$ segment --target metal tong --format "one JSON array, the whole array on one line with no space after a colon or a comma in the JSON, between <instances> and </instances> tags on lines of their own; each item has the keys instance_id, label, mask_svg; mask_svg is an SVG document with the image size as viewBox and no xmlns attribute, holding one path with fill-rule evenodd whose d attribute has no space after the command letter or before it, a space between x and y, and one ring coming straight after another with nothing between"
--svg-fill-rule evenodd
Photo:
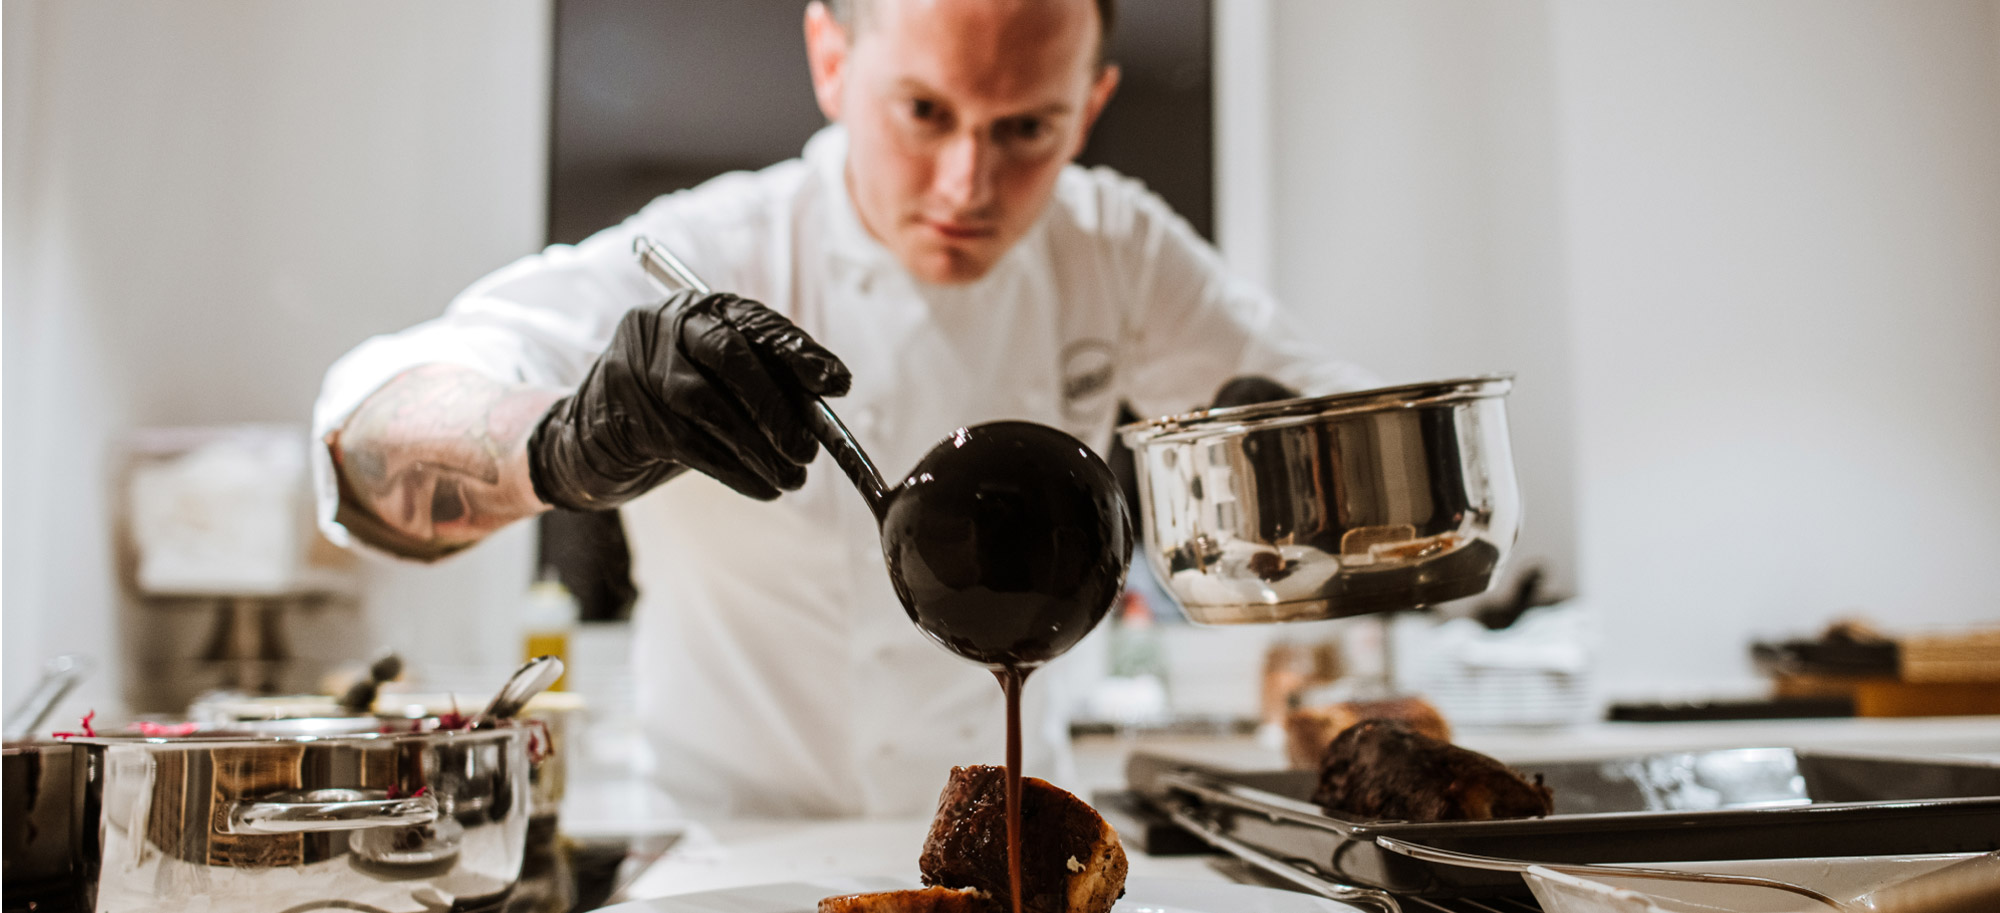
<instances>
[{"instance_id":1,"label":"metal tong","mask_svg":"<svg viewBox=\"0 0 2000 913\"><path fill-rule=\"evenodd\" d=\"M1213 822L1198 814L1193 804L1177 798L1152 800L1173 822L1211 845L1243 860L1261 871L1293 884L1308 892L1336 901L1391 913L1402 913L1401 906L1394 896L1383 890L1338 882L1320 873L1320 869L1309 861L1280 859L1258 848L1228 836ZM1191 772L1182 771L1165 775L1161 782L1172 789L1198 797L1206 802L1233 805L1233 797L1224 789Z\"/></svg>"}]
</instances>

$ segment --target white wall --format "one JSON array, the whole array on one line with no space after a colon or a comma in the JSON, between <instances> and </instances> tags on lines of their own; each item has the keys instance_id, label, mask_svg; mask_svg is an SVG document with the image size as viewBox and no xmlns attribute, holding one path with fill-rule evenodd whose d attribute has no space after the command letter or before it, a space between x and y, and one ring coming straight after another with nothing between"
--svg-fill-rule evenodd
<instances>
[{"instance_id":1,"label":"white wall","mask_svg":"<svg viewBox=\"0 0 2000 913\"><path fill-rule=\"evenodd\" d=\"M7 0L5 7L5 480L4 621L6 701L17 699L45 656L78 650L114 660L116 603L107 494L123 432L134 427L258 421L306 422L323 368L362 338L434 315L469 280L538 246L543 233L549 16L546 0L292 3ZM435 573L376 564L368 568L366 630L354 636L448 664L512 660L513 630L474 625L482 614L511 610L528 576L532 540L524 529ZM72 705L117 708L116 661Z\"/></svg>"},{"instance_id":2,"label":"white wall","mask_svg":"<svg viewBox=\"0 0 2000 913\"><path fill-rule=\"evenodd\" d=\"M1555 591L1573 591L1571 367L1565 320L1554 104L1546 9L1538 4L1379 0L1372 2L1281 2L1270 5L1269 146L1266 155L1271 286L1334 349L1399 383L1508 370L1519 375L1508 405L1526 518L1513 569L1542 564Z\"/></svg>"},{"instance_id":3,"label":"white wall","mask_svg":"<svg viewBox=\"0 0 2000 913\"><path fill-rule=\"evenodd\" d=\"M1268 59L1232 47L1225 19L1223 64L1269 68L1268 148L1238 137L1223 146L1225 168L1269 168L1266 178L1225 177L1224 186L1269 187L1265 202L1224 201L1224 246L1233 213L1271 241L1271 284L1336 344L1398 379L1512 368L1521 376L1511 407L1527 511L1521 554L1574 555L1574 588L1601 616L1605 684L1615 693L1726 690L1755 684L1745 645L1756 635L1809 633L1841 612L1861 612L1894 629L2000 621L2000 526L2000 296L2000 4L1989 0L1773 0L1660 3L1248 0L1263 13L1225 12L1241 25L1263 18Z\"/></svg>"},{"instance_id":4,"label":"white wall","mask_svg":"<svg viewBox=\"0 0 2000 913\"><path fill-rule=\"evenodd\" d=\"M1751 674L1739 645L1753 633L1809 632L1837 612L1859 612L1896 628L2000 621L2000 258L2000 3L1778 0L1613 5L1565 0L1554 5L1560 84L1570 303L1575 352L1583 584L1625 656L1608 672L1628 691L1674 681L1743 679Z\"/></svg>"}]
</instances>

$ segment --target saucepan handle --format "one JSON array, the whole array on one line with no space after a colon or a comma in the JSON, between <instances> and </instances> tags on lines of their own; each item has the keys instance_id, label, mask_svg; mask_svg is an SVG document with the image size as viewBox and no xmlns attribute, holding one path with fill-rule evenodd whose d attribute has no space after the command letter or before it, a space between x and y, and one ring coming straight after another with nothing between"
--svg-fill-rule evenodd
<instances>
[{"instance_id":1,"label":"saucepan handle","mask_svg":"<svg viewBox=\"0 0 2000 913\"><path fill-rule=\"evenodd\" d=\"M368 828L430 824L439 818L439 807L435 797L374 798L362 790L316 790L308 792L234 801L226 817L223 832L235 834L279 834L352 830Z\"/></svg>"}]
</instances>

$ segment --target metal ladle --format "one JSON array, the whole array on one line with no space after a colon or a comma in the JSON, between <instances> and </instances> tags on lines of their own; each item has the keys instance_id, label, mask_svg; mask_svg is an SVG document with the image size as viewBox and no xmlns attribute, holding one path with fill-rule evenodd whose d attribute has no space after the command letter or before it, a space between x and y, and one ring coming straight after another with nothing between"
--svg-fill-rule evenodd
<instances>
[{"instance_id":1,"label":"metal ladle","mask_svg":"<svg viewBox=\"0 0 2000 913\"><path fill-rule=\"evenodd\" d=\"M902 482L889 487L858 442L823 399L814 397L806 406L813 433L865 499L876 518L891 582L913 621L928 635L958 656L994 669L1033 669L1069 649L1101 620L1122 589L1131 554L1131 527L1125 500L1110 470L1086 445L1060 430L1029 422L1003 421L960 428L930 450ZM633 246L645 271L669 290L710 294L710 287L662 245L640 236Z\"/></svg>"},{"instance_id":2,"label":"metal ladle","mask_svg":"<svg viewBox=\"0 0 2000 913\"><path fill-rule=\"evenodd\" d=\"M45 664L43 674L27 697L17 706L7 710L4 727L4 741L11 742L31 738L49 714L77 685L91 674L95 667L95 661L87 656L73 654L56 657Z\"/></svg>"}]
</instances>

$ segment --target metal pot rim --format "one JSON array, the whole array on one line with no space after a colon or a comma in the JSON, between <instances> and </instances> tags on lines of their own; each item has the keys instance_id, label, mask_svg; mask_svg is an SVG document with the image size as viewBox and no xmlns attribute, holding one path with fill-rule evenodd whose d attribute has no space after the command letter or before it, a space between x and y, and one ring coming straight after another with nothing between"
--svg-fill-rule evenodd
<instances>
[{"instance_id":1,"label":"metal pot rim","mask_svg":"<svg viewBox=\"0 0 2000 913\"><path fill-rule=\"evenodd\" d=\"M456 729L436 729L416 731L307 734L266 734L228 730L198 732L183 736L152 736L135 733L113 733L90 736L76 736L61 740L64 744L83 744L109 747L114 746L147 745L178 749L237 747L266 744L427 741L490 741L525 735L531 730L509 721L495 727L476 730Z\"/></svg>"},{"instance_id":2,"label":"metal pot rim","mask_svg":"<svg viewBox=\"0 0 2000 913\"><path fill-rule=\"evenodd\" d=\"M1506 395L1510 391L1514 376L1510 372L1406 384L1312 397L1303 397L1235 407L1214 408L1130 423L1115 429L1130 448L1171 435L1241 432L1256 426L1281 426L1319 418L1423 407Z\"/></svg>"}]
</instances>

